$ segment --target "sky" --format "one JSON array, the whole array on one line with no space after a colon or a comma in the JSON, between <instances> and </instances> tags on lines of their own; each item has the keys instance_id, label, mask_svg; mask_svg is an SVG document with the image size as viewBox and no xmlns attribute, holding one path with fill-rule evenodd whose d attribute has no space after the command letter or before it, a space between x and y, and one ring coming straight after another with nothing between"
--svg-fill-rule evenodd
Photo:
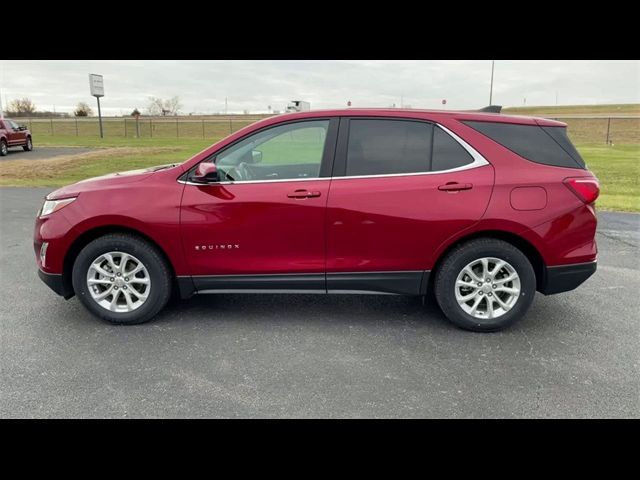
<instances>
[{"instance_id":1,"label":"sky","mask_svg":"<svg viewBox=\"0 0 640 480\"><path fill-rule=\"evenodd\" d=\"M350 100L353 107L397 107L464 109L479 108L489 104L491 60L424 60L412 61L342 60L338 61L276 60L197 61L193 60L76 60L46 60L32 61L0 60L0 97L4 106L14 98L29 97L39 110L71 112L77 103L83 101L95 108L95 99L90 96L88 73L104 75L105 96L101 101L103 115L129 114L136 107L145 114L151 96L168 98L179 95L182 106L180 114L224 113L226 97L229 112L267 112L268 108L283 111L290 100L310 101L312 109L344 108ZM495 60L493 104L506 106L599 104L614 103L640 103L640 61L589 61Z\"/></svg>"}]
</instances>

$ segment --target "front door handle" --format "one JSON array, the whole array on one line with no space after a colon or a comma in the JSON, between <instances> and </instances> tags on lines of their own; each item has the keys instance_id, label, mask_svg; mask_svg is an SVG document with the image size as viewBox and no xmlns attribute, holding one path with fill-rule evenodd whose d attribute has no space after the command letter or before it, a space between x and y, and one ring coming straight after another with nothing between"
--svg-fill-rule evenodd
<instances>
[{"instance_id":1,"label":"front door handle","mask_svg":"<svg viewBox=\"0 0 640 480\"><path fill-rule=\"evenodd\" d=\"M468 190L472 189L473 185L469 183L448 182L448 183L439 186L438 189L442 191L455 192L464 190Z\"/></svg>"},{"instance_id":2,"label":"front door handle","mask_svg":"<svg viewBox=\"0 0 640 480\"><path fill-rule=\"evenodd\" d=\"M303 199L308 198L312 198L321 196L321 192L317 191L310 191L303 189L299 189L289 193L287 195L288 198Z\"/></svg>"}]
</instances>

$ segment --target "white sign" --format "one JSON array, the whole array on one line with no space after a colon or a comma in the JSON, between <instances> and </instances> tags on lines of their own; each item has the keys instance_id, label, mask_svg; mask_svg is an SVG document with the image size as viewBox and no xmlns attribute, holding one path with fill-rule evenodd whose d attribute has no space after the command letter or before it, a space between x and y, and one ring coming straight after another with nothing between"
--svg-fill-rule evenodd
<instances>
[{"instance_id":1,"label":"white sign","mask_svg":"<svg viewBox=\"0 0 640 480\"><path fill-rule=\"evenodd\" d=\"M92 96L99 97L104 97L104 92L103 75L89 74L90 86L90 91Z\"/></svg>"}]
</instances>

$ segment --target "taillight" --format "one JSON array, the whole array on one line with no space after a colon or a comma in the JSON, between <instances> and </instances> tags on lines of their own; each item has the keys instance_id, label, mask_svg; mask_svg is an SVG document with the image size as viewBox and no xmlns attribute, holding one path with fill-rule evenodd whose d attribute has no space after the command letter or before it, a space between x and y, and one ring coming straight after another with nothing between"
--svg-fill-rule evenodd
<instances>
[{"instance_id":1,"label":"taillight","mask_svg":"<svg viewBox=\"0 0 640 480\"><path fill-rule=\"evenodd\" d=\"M573 177L564 179L564 184L585 203L588 204L592 203L598 198L600 190L599 189L599 184L596 178L588 177Z\"/></svg>"}]
</instances>

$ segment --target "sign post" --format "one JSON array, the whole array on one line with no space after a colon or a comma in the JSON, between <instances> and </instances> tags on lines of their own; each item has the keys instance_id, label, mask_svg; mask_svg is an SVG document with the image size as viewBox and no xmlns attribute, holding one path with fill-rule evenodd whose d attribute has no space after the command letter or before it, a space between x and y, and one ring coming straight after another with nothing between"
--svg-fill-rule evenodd
<instances>
[{"instance_id":1,"label":"sign post","mask_svg":"<svg viewBox=\"0 0 640 480\"><path fill-rule=\"evenodd\" d=\"M103 76L95 74L89 74L90 86L90 91L92 96L96 97L98 110L100 133L100 137L103 138L103 129L101 113L100 101L100 97L104 97L104 91Z\"/></svg>"}]
</instances>

